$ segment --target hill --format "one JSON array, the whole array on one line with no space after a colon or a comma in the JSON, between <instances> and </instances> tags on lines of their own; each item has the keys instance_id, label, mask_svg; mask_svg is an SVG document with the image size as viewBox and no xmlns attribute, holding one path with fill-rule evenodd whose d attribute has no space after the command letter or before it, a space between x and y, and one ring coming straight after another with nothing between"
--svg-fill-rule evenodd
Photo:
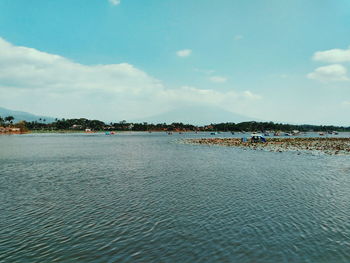
<instances>
[{"instance_id":1,"label":"hill","mask_svg":"<svg viewBox=\"0 0 350 263\"><path fill-rule=\"evenodd\" d=\"M162 123L171 123L175 122L190 123L196 125L206 125L212 123L221 123L232 122L236 123L253 120L258 121L257 119L237 114L227 111L221 109L216 107L184 107L180 108L147 118L135 120L131 120L134 122Z\"/></svg>"},{"instance_id":2,"label":"hill","mask_svg":"<svg viewBox=\"0 0 350 263\"><path fill-rule=\"evenodd\" d=\"M14 122L18 122L22 120L29 122L34 121L38 121L41 117L41 119L45 119L47 124L48 123L52 122L56 119L55 118L46 116L36 115L26 112L12 110L0 107L0 115L3 119L4 118L8 116L12 116L15 118L14 121Z\"/></svg>"}]
</instances>

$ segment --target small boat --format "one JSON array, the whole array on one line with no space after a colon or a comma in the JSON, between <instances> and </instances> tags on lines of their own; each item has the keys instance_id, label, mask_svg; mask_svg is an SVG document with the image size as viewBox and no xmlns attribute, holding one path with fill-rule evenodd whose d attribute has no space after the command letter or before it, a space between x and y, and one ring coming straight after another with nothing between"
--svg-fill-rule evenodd
<instances>
[{"instance_id":1,"label":"small boat","mask_svg":"<svg viewBox=\"0 0 350 263\"><path fill-rule=\"evenodd\" d=\"M252 134L251 135L251 139L250 139L252 143L256 143L261 142L265 143L266 141L266 140L263 136L263 135L255 133L254 133Z\"/></svg>"},{"instance_id":2,"label":"small boat","mask_svg":"<svg viewBox=\"0 0 350 263\"><path fill-rule=\"evenodd\" d=\"M295 136L300 135L300 131L298 130L293 130L292 132L292 136L293 135Z\"/></svg>"},{"instance_id":3,"label":"small boat","mask_svg":"<svg viewBox=\"0 0 350 263\"><path fill-rule=\"evenodd\" d=\"M211 132L210 135L217 135L219 133L215 132Z\"/></svg>"},{"instance_id":4,"label":"small boat","mask_svg":"<svg viewBox=\"0 0 350 263\"><path fill-rule=\"evenodd\" d=\"M233 136L235 134L232 130L231 133Z\"/></svg>"},{"instance_id":5,"label":"small boat","mask_svg":"<svg viewBox=\"0 0 350 263\"><path fill-rule=\"evenodd\" d=\"M324 132L320 132L319 134L320 136L324 136L326 134Z\"/></svg>"},{"instance_id":6,"label":"small boat","mask_svg":"<svg viewBox=\"0 0 350 263\"><path fill-rule=\"evenodd\" d=\"M292 134L290 133L285 133L284 136L292 136Z\"/></svg>"},{"instance_id":7,"label":"small boat","mask_svg":"<svg viewBox=\"0 0 350 263\"><path fill-rule=\"evenodd\" d=\"M332 133L333 135L337 135L340 134L336 131L333 131Z\"/></svg>"}]
</instances>

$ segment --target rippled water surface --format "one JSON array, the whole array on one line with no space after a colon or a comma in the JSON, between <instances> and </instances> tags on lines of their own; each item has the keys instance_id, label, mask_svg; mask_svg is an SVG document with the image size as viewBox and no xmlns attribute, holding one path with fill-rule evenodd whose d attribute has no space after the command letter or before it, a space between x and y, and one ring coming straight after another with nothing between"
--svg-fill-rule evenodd
<instances>
[{"instance_id":1,"label":"rippled water surface","mask_svg":"<svg viewBox=\"0 0 350 263\"><path fill-rule=\"evenodd\" d=\"M179 144L178 139L204 136L200 134L168 135L161 133L125 133L113 136L78 134L0 136L0 262L250 262L350 262L350 157L255 151L216 146Z\"/></svg>"}]
</instances>

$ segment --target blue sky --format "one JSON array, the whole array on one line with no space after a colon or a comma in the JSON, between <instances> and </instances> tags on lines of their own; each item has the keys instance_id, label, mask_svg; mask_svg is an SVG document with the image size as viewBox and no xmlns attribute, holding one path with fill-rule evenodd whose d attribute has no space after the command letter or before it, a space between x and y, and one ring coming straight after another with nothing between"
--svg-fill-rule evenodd
<instances>
[{"instance_id":1,"label":"blue sky","mask_svg":"<svg viewBox=\"0 0 350 263\"><path fill-rule=\"evenodd\" d=\"M350 1L340 0L296 0L292 1L268 0L235 1L231 0L150 0L146 1L134 0L109 1L105 0L39 0L33 1L11 0L0 0L0 35L2 42L0 53L0 106L54 116L99 118L107 120L136 119L147 118L176 108L196 105L200 107L214 107L256 119L299 123L332 124L349 125L350 101L349 51L350 41ZM55 55L61 56L59 60L51 59ZM21 73L15 70L21 68Z\"/></svg>"}]
</instances>

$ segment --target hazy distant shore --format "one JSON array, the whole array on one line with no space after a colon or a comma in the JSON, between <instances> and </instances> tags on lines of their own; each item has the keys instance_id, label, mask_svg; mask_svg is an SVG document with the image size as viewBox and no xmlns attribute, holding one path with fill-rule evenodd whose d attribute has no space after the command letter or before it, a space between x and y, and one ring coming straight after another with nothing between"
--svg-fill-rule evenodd
<instances>
[{"instance_id":1,"label":"hazy distant shore","mask_svg":"<svg viewBox=\"0 0 350 263\"><path fill-rule=\"evenodd\" d=\"M245 142L238 138L202 138L200 139L189 139L183 140L187 143L205 145L217 145L235 147L247 148L257 150L264 150L276 152L292 151L303 152L313 152L311 151L333 155L338 154L343 154L350 155L350 138L268 138L266 143L253 143L249 141Z\"/></svg>"}]
</instances>

